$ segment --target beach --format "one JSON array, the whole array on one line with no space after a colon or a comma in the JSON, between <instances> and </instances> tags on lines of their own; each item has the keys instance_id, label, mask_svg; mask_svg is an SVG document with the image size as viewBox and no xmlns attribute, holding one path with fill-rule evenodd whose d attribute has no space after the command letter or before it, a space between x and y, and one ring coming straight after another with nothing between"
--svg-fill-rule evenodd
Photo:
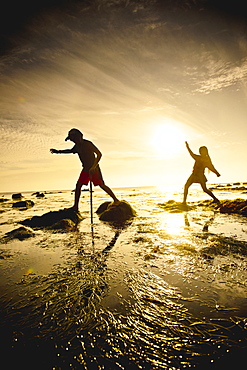
<instances>
[{"instance_id":1,"label":"beach","mask_svg":"<svg viewBox=\"0 0 247 370\"><path fill-rule=\"evenodd\" d=\"M0 277L1 344L2 358L11 370L22 365L29 369L185 369L189 368L208 369L223 369L228 365L235 366L247 359L247 279L247 218L243 212L222 212L196 184L190 188L187 211L181 207L182 188L166 187L138 187L113 189L118 198L127 201L136 212L136 216L121 224L101 221L95 212L102 203L111 199L101 190L95 187L93 194L93 225L90 216L90 192L85 189L82 193L80 205L81 222L74 229L27 228L29 235L21 237L11 232L22 227L22 221L45 213L71 207L74 195L70 190L44 192L42 197L32 192L22 193L23 199L33 201L28 207L13 207L12 194L3 194L0 206ZM212 185L213 193L222 201L247 200L247 185L242 183Z\"/></svg>"}]
</instances>

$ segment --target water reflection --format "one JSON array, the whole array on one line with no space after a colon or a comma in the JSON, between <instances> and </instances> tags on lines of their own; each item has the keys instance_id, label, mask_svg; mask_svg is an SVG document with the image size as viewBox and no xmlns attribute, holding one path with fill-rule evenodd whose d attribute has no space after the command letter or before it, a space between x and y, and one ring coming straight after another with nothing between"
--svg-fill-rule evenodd
<instances>
[{"instance_id":1,"label":"water reflection","mask_svg":"<svg viewBox=\"0 0 247 370\"><path fill-rule=\"evenodd\" d=\"M81 224L80 231L59 235L47 231L36 245L59 250L63 244L66 255L64 263L41 275L26 274L17 285L11 300L10 294L1 297L1 317L0 327L3 340L2 349L8 358L9 368L27 367L31 354L36 358L35 369L98 369L114 370L119 369L186 369L190 368L207 369L221 369L230 363L233 367L246 351L246 285L243 279L246 269L246 244L235 241L205 232L218 223L218 216L214 219L214 212L193 210L189 212L171 213L152 207L151 213L146 211L129 223L121 227L95 221L93 238L95 242L93 248L89 219ZM149 195L130 196L137 209L142 207ZM203 258L200 250L205 248L204 252L211 256L210 260ZM156 203L161 199L156 196Z\"/></svg>"},{"instance_id":2,"label":"water reflection","mask_svg":"<svg viewBox=\"0 0 247 370\"><path fill-rule=\"evenodd\" d=\"M172 214L174 215L168 214L170 215L163 215L165 216L161 218L159 225L159 231L164 231L169 234L177 236L183 233L184 233L184 219L182 214Z\"/></svg>"},{"instance_id":3,"label":"water reflection","mask_svg":"<svg viewBox=\"0 0 247 370\"><path fill-rule=\"evenodd\" d=\"M122 309L111 309L103 303L103 298L110 294L111 286L110 281L114 272L108 265L112 250L124 229L112 229L113 235L107 246L97 253L87 253L78 247L84 244L83 234L78 233L75 237L73 247L79 251L64 267L59 266L47 275L25 275L18 285L20 294L18 302L6 302L1 323L1 332L4 339L9 362L14 361L19 365L26 362L31 353L37 360L34 368L41 369L114 369L177 369L206 366L210 368L227 363L224 358L227 350L230 355L238 350L238 340L241 339L241 346L244 346L245 323L243 319L228 321L198 319L192 316L184 305L184 298L178 289L169 284L152 272L126 266L122 272L128 293L124 297L118 292L118 299ZM180 214L175 217L180 228L184 227L184 216ZM117 298L112 295L112 300Z\"/></svg>"},{"instance_id":4,"label":"water reflection","mask_svg":"<svg viewBox=\"0 0 247 370\"><path fill-rule=\"evenodd\" d=\"M213 223L215 219L215 215L210 214L206 218L204 213L203 217L199 214L195 215L189 215L187 211L182 213L172 214L165 214L160 216L158 229L161 233L162 231L174 236L179 236L183 237L186 231L193 230L195 231L199 229L204 232L208 232L210 227Z\"/></svg>"},{"instance_id":5,"label":"water reflection","mask_svg":"<svg viewBox=\"0 0 247 370\"><path fill-rule=\"evenodd\" d=\"M209 230L209 225L210 227L213 223L215 219L215 214L211 215L209 215L205 220L205 214L203 218L201 217L200 216L197 220L197 224L199 224L202 229L203 232L208 232ZM191 221L190 221L187 213L184 213L184 220L185 226L189 229L191 226ZM194 226L193 224L192 227Z\"/></svg>"},{"instance_id":6,"label":"water reflection","mask_svg":"<svg viewBox=\"0 0 247 370\"><path fill-rule=\"evenodd\" d=\"M89 353L94 347L95 337L91 343L92 333L94 326L109 325L104 317L100 302L109 289L108 281L107 258L121 233L127 225L118 226L118 228L112 226L114 236L103 250L96 253L93 248L89 253L84 250L83 234L76 233L73 246L78 249L77 257L69 260L65 267L58 266L48 275L25 274L18 285L19 297L4 303L4 308L1 308L3 319L1 323L1 332L5 339L6 354L10 355L9 350L14 353L17 363L25 362L29 352L43 357L35 367L43 369L54 364L60 369L59 364L65 362L67 367L70 360L85 366L85 370L93 361ZM69 356L73 346L73 357ZM86 336L87 346L83 341ZM84 348L84 354L81 353L81 348ZM69 248L73 247L70 242Z\"/></svg>"}]
</instances>

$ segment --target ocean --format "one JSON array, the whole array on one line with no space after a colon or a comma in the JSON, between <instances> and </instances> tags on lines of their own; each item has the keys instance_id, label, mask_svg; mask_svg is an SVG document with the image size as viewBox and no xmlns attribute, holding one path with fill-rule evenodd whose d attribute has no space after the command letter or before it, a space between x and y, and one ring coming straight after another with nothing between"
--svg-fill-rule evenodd
<instances>
[{"instance_id":1,"label":"ocean","mask_svg":"<svg viewBox=\"0 0 247 370\"><path fill-rule=\"evenodd\" d=\"M0 204L1 225L0 266L1 358L12 369L22 366L29 369L183 369L191 368L206 369L223 369L227 366L236 366L246 360L247 348L247 283L246 279L247 259L247 218L243 214L223 213L197 185L192 185L188 198L188 210L181 209L182 189L171 187L135 187L114 189L115 194L133 207L137 215L122 225L101 221L95 212L100 204L111 199L100 189L95 188L92 197L94 211L92 225L90 214L90 191L82 191L80 212L83 219L73 231L55 230L48 228L32 228L30 237L20 240L11 232L22 226L20 222L31 217L70 207L73 203L73 193L69 190L44 192L44 197L40 198L30 192L22 193L24 200L33 200L34 204L31 208L15 208L10 194L5 194ZM223 204L227 199L233 202L237 199L247 200L247 184L212 184L213 191Z\"/></svg>"}]
</instances>

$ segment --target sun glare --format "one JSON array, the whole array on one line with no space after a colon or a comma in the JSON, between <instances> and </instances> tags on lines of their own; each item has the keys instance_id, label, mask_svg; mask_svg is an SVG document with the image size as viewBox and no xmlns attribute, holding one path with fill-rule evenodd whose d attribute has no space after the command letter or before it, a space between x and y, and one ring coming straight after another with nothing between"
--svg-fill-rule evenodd
<instances>
[{"instance_id":1,"label":"sun glare","mask_svg":"<svg viewBox=\"0 0 247 370\"><path fill-rule=\"evenodd\" d=\"M158 226L159 231L167 233L171 235L177 236L183 233L186 225L185 222L185 216L180 213L176 214L169 215L165 214L160 218L160 222Z\"/></svg>"},{"instance_id":2,"label":"sun glare","mask_svg":"<svg viewBox=\"0 0 247 370\"><path fill-rule=\"evenodd\" d=\"M184 145L185 137L183 132L176 123L164 123L157 126L155 130L152 138L151 143L158 156L162 158L169 158L175 156L179 152L180 152Z\"/></svg>"}]
</instances>

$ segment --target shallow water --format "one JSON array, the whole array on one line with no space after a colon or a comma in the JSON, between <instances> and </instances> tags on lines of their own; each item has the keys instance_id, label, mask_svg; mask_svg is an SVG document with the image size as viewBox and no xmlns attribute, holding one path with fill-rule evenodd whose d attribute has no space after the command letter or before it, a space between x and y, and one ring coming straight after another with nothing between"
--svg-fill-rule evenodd
<instances>
[{"instance_id":1,"label":"shallow water","mask_svg":"<svg viewBox=\"0 0 247 370\"><path fill-rule=\"evenodd\" d=\"M247 296L246 269L247 265L247 219L241 216L220 214L218 210L197 206L187 212L170 213L160 206L170 199L181 201L181 194L178 190L175 194L153 188L138 188L134 189L116 189L117 196L128 201L139 214L120 229L101 221L94 215L93 236L90 224L89 193L85 191L81 204L81 215L86 218L80 223L77 231L64 233L47 230L35 230L35 237L23 241L3 239L5 233L19 226L18 222L30 217L69 206L74 196L69 192L46 194L45 199L37 199L26 193L26 199L33 199L36 205L32 208L21 211L11 207L12 200L1 204L1 234L2 238L0 266L1 318L1 347L10 365L21 364L31 368L30 355L35 356L35 368L46 369L143 369L220 368L246 360ZM108 197L101 191L95 190L93 197L94 210ZM220 199L246 197L243 193L231 192L226 197L222 190L216 192ZM188 200L192 202L208 198L195 189Z\"/></svg>"}]
</instances>

